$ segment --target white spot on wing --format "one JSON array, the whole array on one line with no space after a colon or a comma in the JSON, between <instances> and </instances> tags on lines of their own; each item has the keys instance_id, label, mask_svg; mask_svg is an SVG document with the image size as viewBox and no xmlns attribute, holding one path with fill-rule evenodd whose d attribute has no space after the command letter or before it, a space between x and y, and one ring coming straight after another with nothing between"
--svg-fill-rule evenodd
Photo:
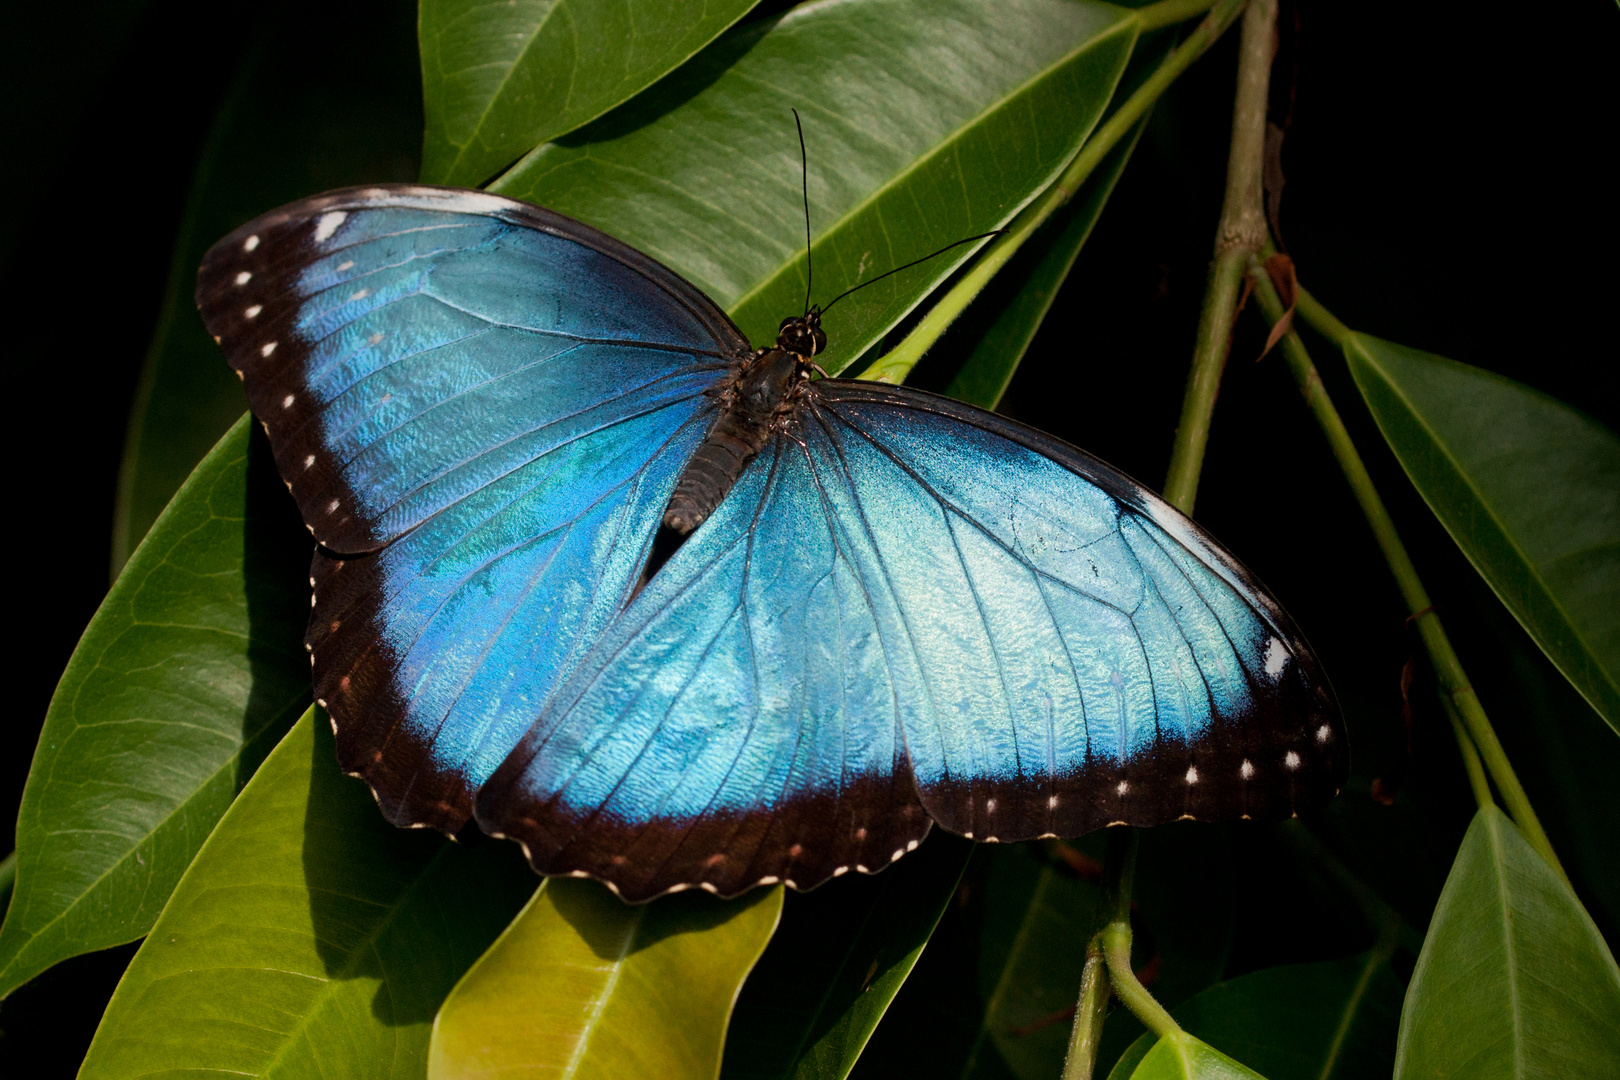
<instances>
[{"instance_id":1,"label":"white spot on wing","mask_svg":"<svg viewBox=\"0 0 1620 1080\"><path fill-rule=\"evenodd\" d=\"M353 260L347 260L342 263L336 268L338 272L346 271L354 267L355 264Z\"/></svg>"},{"instance_id":2,"label":"white spot on wing","mask_svg":"<svg viewBox=\"0 0 1620 1080\"><path fill-rule=\"evenodd\" d=\"M259 235L255 234L249 236L244 242L242 251L252 253L260 244L260 240Z\"/></svg>"},{"instance_id":3,"label":"white spot on wing","mask_svg":"<svg viewBox=\"0 0 1620 1080\"><path fill-rule=\"evenodd\" d=\"M317 222L314 238L317 243L324 242L330 239L347 217L347 213L343 211L331 211L321 215Z\"/></svg>"},{"instance_id":4,"label":"white spot on wing","mask_svg":"<svg viewBox=\"0 0 1620 1080\"><path fill-rule=\"evenodd\" d=\"M251 272L245 271L241 271L235 277L234 282L238 287L246 284L250 281L252 276Z\"/></svg>"},{"instance_id":5,"label":"white spot on wing","mask_svg":"<svg viewBox=\"0 0 1620 1080\"><path fill-rule=\"evenodd\" d=\"M370 344L375 345L379 343L383 339L384 335L381 331L371 334L368 340Z\"/></svg>"},{"instance_id":6,"label":"white spot on wing","mask_svg":"<svg viewBox=\"0 0 1620 1080\"><path fill-rule=\"evenodd\" d=\"M904 848L898 848L891 854L891 862L896 861L902 857L905 853Z\"/></svg>"},{"instance_id":7,"label":"white spot on wing","mask_svg":"<svg viewBox=\"0 0 1620 1080\"><path fill-rule=\"evenodd\" d=\"M1058 800L1056 796L1049 796L1047 803L1048 809L1053 809L1056 807Z\"/></svg>"},{"instance_id":8,"label":"white spot on wing","mask_svg":"<svg viewBox=\"0 0 1620 1080\"><path fill-rule=\"evenodd\" d=\"M304 459L304 468L308 469L312 467L315 461L315 455L311 454Z\"/></svg>"},{"instance_id":9,"label":"white spot on wing","mask_svg":"<svg viewBox=\"0 0 1620 1080\"><path fill-rule=\"evenodd\" d=\"M295 395L289 394L284 397L282 404L283 408L286 409L290 408L293 404L295 400Z\"/></svg>"},{"instance_id":10,"label":"white spot on wing","mask_svg":"<svg viewBox=\"0 0 1620 1080\"><path fill-rule=\"evenodd\" d=\"M255 304L247 308L244 313L245 317L249 319L254 319L262 310L262 305Z\"/></svg>"},{"instance_id":11,"label":"white spot on wing","mask_svg":"<svg viewBox=\"0 0 1620 1080\"><path fill-rule=\"evenodd\" d=\"M1322 724L1316 731L1316 742L1324 744L1331 740L1332 732L1330 726L1326 724Z\"/></svg>"},{"instance_id":12,"label":"white spot on wing","mask_svg":"<svg viewBox=\"0 0 1620 1080\"><path fill-rule=\"evenodd\" d=\"M327 510L328 513L332 513L336 512L340 505L339 500L333 498L328 505Z\"/></svg>"},{"instance_id":13,"label":"white spot on wing","mask_svg":"<svg viewBox=\"0 0 1620 1080\"><path fill-rule=\"evenodd\" d=\"M1301 764L1301 759L1297 752L1291 750L1286 753L1284 763L1287 768L1291 770L1297 770Z\"/></svg>"},{"instance_id":14,"label":"white spot on wing","mask_svg":"<svg viewBox=\"0 0 1620 1080\"><path fill-rule=\"evenodd\" d=\"M357 301L365 298L370 294L370 290L367 288L362 288L349 297L349 302Z\"/></svg>"},{"instance_id":15,"label":"white spot on wing","mask_svg":"<svg viewBox=\"0 0 1620 1080\"><path fill-rule=\"evenodd\" d=\"M267 358L274 352L277 346L277 343L272 341L264 345L261 350L261 356Z\"/></svg>"},{"instance_id":16,"label":"white spot on wing","mask_svg":"<svg viewBox=\"0 0 1620 1080\"><path fill-rule=\"evenodd\" d=\"M1264 659L1265 671L1268 676L1275 678L1280 674L1286 665L1289 658L1289 654L1286 648L1279 639L1272 637L1268 643Z\"/></svg>"},{"instance_id":17,"label":"white spot on wing","mask_svg":"<svg viewBox=\"0 0 1620 1080\"><path fill-rule=\"evenodd\" d=\"M1189 767L1185 775L1185 782L1189 785L1195 785L1199 780L1199 776L1196 767Z\"/></svg>"},{"instance_id":18,"label":"white spot on wing","mask_svg":"<svg viewBox=\"0 0 1620 1080\"><path fill-rule=\"evenodd\" d=\"M1129 787L1128 782L1122 780L1118 785L1116 789L1117 794L1121 796L1127 794Z\"/></svg>"},{"instance_id":19,"label":"white spot on wing","mask_svg":"<svg viewBox=\"0 0 1620 1080\"><path fill-rule=\"evenodd\" d=\"M1249 780L1255 775L1255 768L1249 760L1245 759L1241 764L1239 769L1240 775L1244 780Z\"/></svg>"}]
</instances>

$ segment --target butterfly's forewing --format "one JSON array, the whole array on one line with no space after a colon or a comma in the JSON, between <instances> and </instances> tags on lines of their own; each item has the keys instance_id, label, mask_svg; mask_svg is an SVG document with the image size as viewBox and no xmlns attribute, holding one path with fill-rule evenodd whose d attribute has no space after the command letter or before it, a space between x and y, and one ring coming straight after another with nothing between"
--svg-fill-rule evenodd
<instances>
[{"instance_id":1,"label":"butterfly's forewing","mask_svg":"<svg viewBox=\"0 0 1620 1080\"><path fill-rule=\"evenodd\" d=\"M826 379L793 427L756 459L721 508L669 561L564 686L480 796L478 818L488 829L522 840L538 870L601 876L634 900L693 883L727 894L776 877L807 888L844 869L879 869L915 844L931 820L984 841L1076 835L1113 822L1286 816L1331 795L1346 772L1343 728L1314 656L1270 595L1195 526L1133 481L1073 448L998 417L913 391Z\"/></svg>"},{"instance_id":2,"label":"butterfly's forewing","mask_svg":"<svg viewBox=\"0 0 1620 1080\"><path fill-rule=\"evenodd\" d=\"M706 424L710 391L747 343L713 303L666 269L596 231L536 207L474 192L390 185L337 192L296 203L247 224L211 249L199 274L197 301L268 431L281 472L322 549L314 560L315 595L309 635L317 695L333 714L342 764L369 780L391 821L457 830L471 812L471 795L521 734L574 654L597 635L629 595L675 478Z\"/></svg>"}]
</instances>

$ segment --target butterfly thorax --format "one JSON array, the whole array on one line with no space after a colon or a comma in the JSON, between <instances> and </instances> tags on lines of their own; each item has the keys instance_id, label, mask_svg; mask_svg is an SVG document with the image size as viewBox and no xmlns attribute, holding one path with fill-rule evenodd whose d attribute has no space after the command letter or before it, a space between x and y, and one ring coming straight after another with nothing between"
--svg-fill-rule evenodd
<instances>
[{"instance_id":1,"label":"butterfly thorax","mask_svg":"<svg viewBox=\"0 0 1620 1080\"><path fill-rule=\"evenodd\" d=\"M805 316L783 320L775 347L757 350L741 362L718 392L719 410L706 436L681 474L663 519L664 525L684 536L698 527L719 505L749 463L792 415L798 400L809 389L811 372L817 370L811 358L825 346L825 336L819 325L820 312L813 309Z\"/></svg>"}]
</instances>

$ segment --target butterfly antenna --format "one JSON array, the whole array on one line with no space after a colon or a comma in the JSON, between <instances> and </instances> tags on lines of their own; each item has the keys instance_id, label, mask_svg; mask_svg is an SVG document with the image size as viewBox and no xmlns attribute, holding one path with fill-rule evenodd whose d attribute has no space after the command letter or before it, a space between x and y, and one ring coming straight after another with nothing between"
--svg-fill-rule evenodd
<instances>
[{"instance_id":1,"label":"butterfly antenna","mask_svg":"<svg viewBox=\"0 0 1620 1080\"><path fill-rule=\"evenodd\" d=\"M958 246L1002 234L1007 229L1000 229L968 237L954 242L928 255L890 270L845 291L820 310L824 313L840 300L859 290L890 276L930 260Z\"/></svg>"},{"instance_id":2,"label":"butterfly antenna","mask_svg":"<svg viewBox=\"0 0 1620 1080\"><path fill-rule=\"evenodd\" d=\"M792 109L796 124L801 148L801 168L806 236L807 266L807 286L804 312L807 317L810 310L810 300L813 281L813 267L811 259L811 233L808 191L807 156L801 118L796 109Z\"/></svg>"}]
</instances>

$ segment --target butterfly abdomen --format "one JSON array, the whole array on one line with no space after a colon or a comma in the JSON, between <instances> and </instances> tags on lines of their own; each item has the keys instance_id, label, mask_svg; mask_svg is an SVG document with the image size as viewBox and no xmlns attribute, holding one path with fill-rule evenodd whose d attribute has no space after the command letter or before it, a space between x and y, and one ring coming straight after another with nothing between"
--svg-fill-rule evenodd
<instances>
[{"instance_id":1,"label":"butterfly abdomen","mask_svg":"<svg viewBox=\"0 0 1620 1080\"><path fill-rule=\"evenodd\" d=\"M722 390L720 414L681 474L662 523L683 536L694 530L718 507L751 460L763 449L777 420L791 409L795 386L803 381L805 362L798 354L775 348L758 355L738 371L734 382Z\"/></svg>"}]
</instances>

